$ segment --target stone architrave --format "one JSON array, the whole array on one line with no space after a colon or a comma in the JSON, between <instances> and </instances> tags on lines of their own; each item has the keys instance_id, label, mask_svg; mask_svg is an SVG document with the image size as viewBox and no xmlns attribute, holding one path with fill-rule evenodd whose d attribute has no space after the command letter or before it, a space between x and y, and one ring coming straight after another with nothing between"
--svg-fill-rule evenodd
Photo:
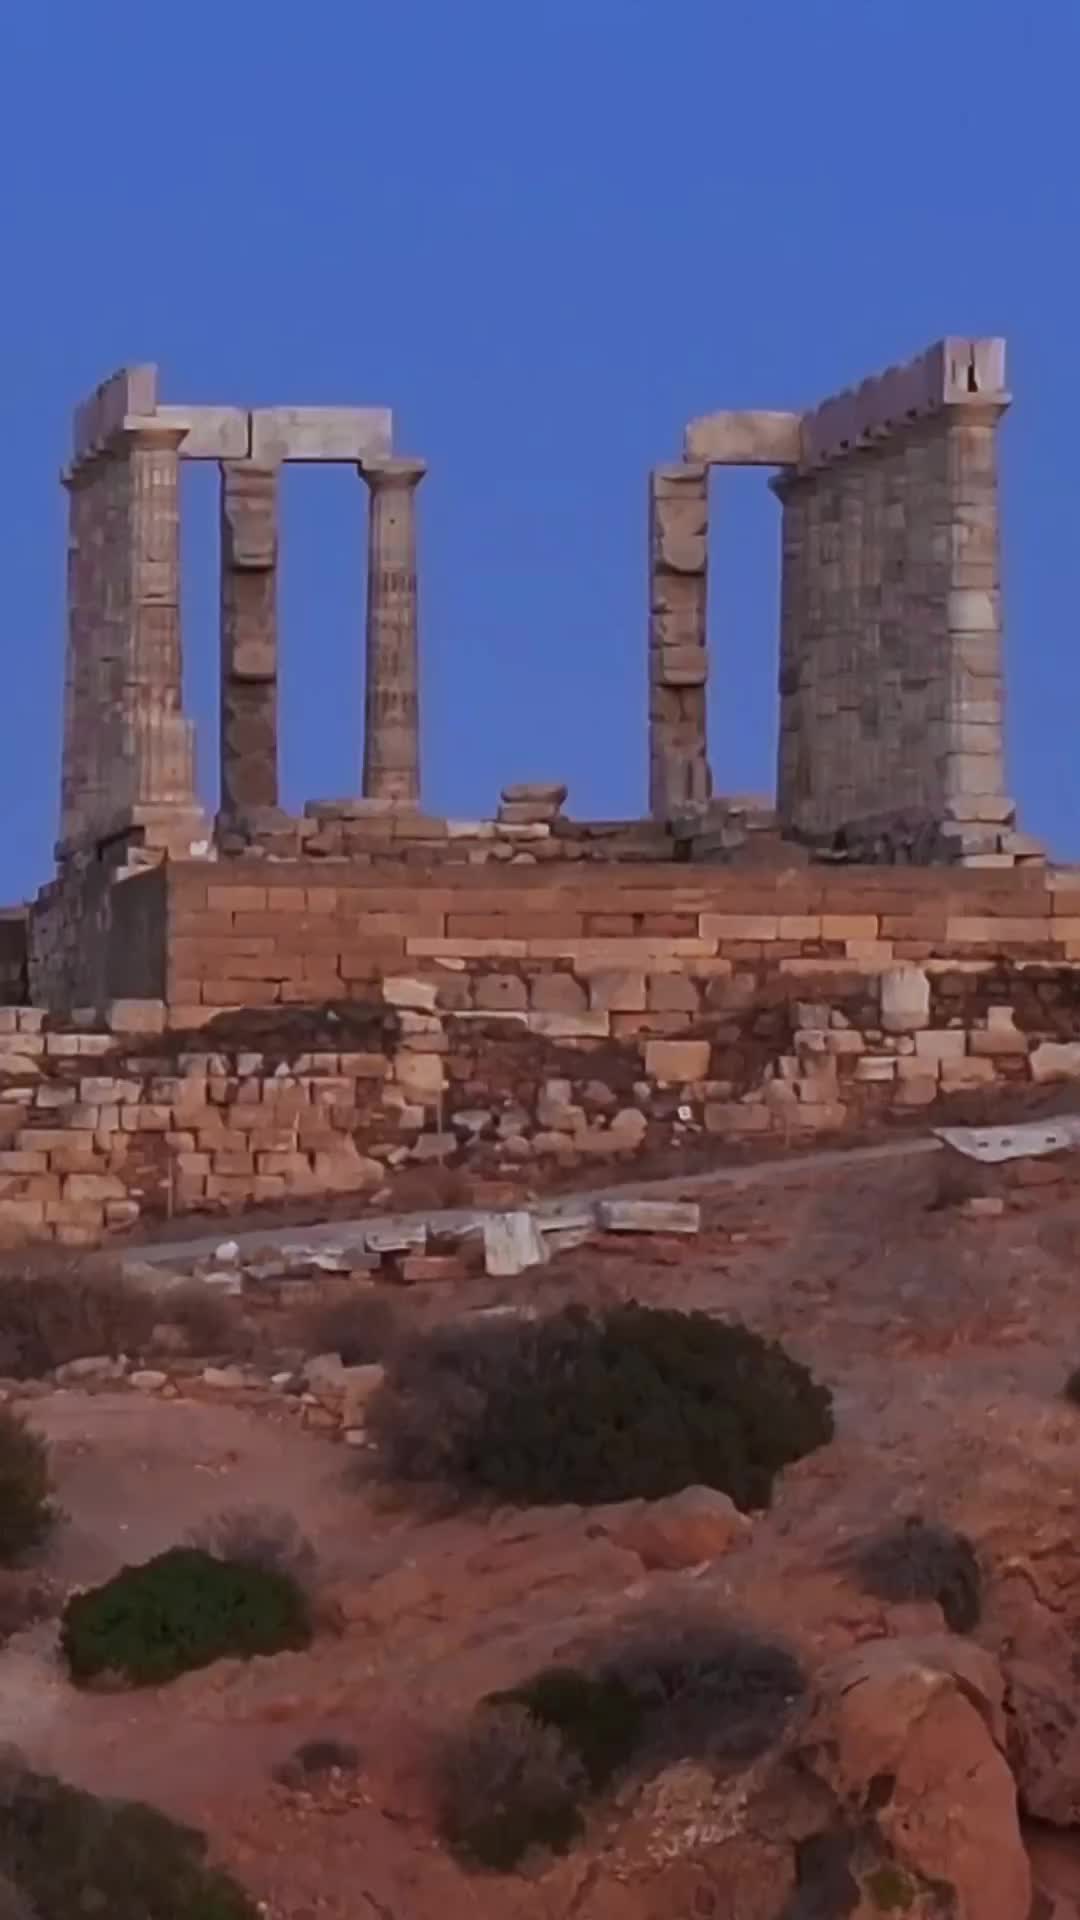
<instances>
[{"instance_id":1,"label":"stone architrave","mask_svg":"<svg viewBox=\"0 0 1080 1920\"><path fill-rule=\"evenodd\" d=\"M367 600L365 714L362 796L415 806L420 794L419 686L415 501L417 488L426 471L425 463L416 459L382 458L361 463L359 470L370 490Z\"/></svg>"},{"instance_id":2,"label":"stone architrave","mask_svg":"<svg viewBox=\"0 0 1080 1920\"><path fill-rule=\"evenodd\" d=\"M655 469L650 478L649 786L651 814L661 820L706 804L712 793L706 734L708 659L707 650L708 466L690 462Z\"/></svg>"},{"instance_id":3,"label":"stone architrave","mask_svg":"<svg viewBox=\"0 0 1080 1920\"><path fill-rule=\"evenodd\" d=\"M278 805L277 468L227 461L221 463L221 597L220 804L223 815L235 816Z\"/></svg>"}]
</instances>

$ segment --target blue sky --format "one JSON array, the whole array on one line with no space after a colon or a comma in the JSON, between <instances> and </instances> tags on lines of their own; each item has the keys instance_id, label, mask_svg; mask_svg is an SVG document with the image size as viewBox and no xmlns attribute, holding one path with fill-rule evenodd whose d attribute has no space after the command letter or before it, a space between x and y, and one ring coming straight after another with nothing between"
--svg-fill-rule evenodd
<instances>
[{"instance_id":1,"label":"blue sky","mask_svg":"<svg viewBox=\"0 0 1080 1920\"><path fill-rule=\"evenodd\" d=\"M1003 433L1011 779L1026 826L1080 857L1080 460L1080 234L1077 215L1080 7L1059 0L666 0L184 0L10 0L0 13L1 368L0 560L6 676L0 738L0 900L23 896L48 876L55 828L63 632L64 500L57 483L74 403L120 362L156 359L166 400L393 404L400 447L431 462L421 499L426 800L438 811L488 813L507 779L565 777L580 815L644 810L645 486L649 465L677 454L684 419L720 406L801 406L948 333L1006 333L1015 403ZM340 469L289 473L282 521L283 773L287 801L356 790L360 757L364 521L361 481ZM773 783L777 509L759 473L714 481L711 738L717 788L765 790ZM215 778L216 476L204 469L185 475L185 639L208 798Z\"/></svg>"}]
</instances>

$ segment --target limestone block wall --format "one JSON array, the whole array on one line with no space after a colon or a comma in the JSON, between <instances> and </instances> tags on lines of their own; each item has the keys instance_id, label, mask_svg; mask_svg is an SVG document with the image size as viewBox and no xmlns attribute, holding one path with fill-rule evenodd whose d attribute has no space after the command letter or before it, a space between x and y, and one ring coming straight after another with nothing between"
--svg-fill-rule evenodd
<instances>
[{"instance_id":1,"label":"limestone block wall","mask_svg":"<svg viewBox=\"0 0 1080 1920\"><path fill-rule=\"evenodd\" d=\"M967 1120L1056 1081L1080 1079L1080 873L796 869L768 880L717 872L690 879L663 867L552 874L536 869L448 874L419 894L405 872L357 881L318 863L255 863L237 873L191 861L123 882L128 930L165 925L166 993L115 1002L102 1017L52 1018L38 1009L0 1009L0 1229L87 1243L161 1213L231 1213L251 1205L343 1195L390 1205L401 1174L429 1162L543 1180L549 1171L626 1164L660 1153L668 1166L690 1166L725 1142L860 1135L877 1126L950 1114Z\"/></svg>"},{"instance_id":2,"label":"limestone block wall","mask_svg":"<svg viewBox=\"0 0 1080 1920\"><path fill-rule=\"evenodd\" d=\"M996 428L1007 405L1002 342L946 342L914 362L831 402L804 418L802 460L772 484L783 502L778 806L784 827L820 840L891 814L940 826L961 857L1007 857L1016 850L1007 837L1014 813L1004 775L1001 593L996 453Z\"/></svg>"}]
</instances>

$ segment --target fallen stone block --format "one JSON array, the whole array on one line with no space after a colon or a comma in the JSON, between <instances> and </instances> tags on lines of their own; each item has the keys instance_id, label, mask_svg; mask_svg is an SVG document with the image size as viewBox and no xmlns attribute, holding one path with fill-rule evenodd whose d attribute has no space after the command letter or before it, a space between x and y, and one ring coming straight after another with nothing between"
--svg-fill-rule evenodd
<instances>
[{"instance_id":1,"label":"fallen stone block","mask_svg":"<svg viewBox=\"0 0 1080 1920\"><path fill-rule=\"evenodd\" d=\"M544 1264L549 1254L534 1216L524 1211L487 1215L483 1224L485 1272L492 1277L512 1277L532 1267Z\"/></svg>"},{"instance_id":2,"label":"fallen stone block","mask_svg":"<svg viewBox=\"0 0 1080 1920\"><path fill-rule=\"evenodd\" d=\"M701 1223L700 1206L693 1202L616 1199L598 1201L596 1213L597 1223L606 1232L637 1232L693 1235L699 1233Z\"/></svg>"}]
</instances>

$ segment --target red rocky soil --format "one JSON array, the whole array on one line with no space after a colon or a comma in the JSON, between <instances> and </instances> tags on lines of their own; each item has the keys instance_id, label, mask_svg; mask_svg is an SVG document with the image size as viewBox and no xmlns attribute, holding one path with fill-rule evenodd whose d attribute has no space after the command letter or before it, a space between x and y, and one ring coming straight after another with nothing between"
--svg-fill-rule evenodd
<instances>
[{"instance_id":1,"label":"red rocky soil","mask_svg":"<svg viewBox=\"0 0 1080 1920\"><path fill-rule=\"evenodd\" d=\"M574 1509L435 1515L361 1479L355 1455L319 1434L301 1432L283 1407L71 1391L32 1400L30 1414L52 1443L67 1522L48 1564L65 1583L89 1582L173 1542L205 1514L252 1501L290 1507L318 1547L344 1623L307 1654L211 1669L156 1692L77 1695L60 1674L48 1624L18 1636L0 1655L0 1734L33 1760L96 1790L141 1796L207 1828L216 1849L278 1920L571 1920L798 1920L886 1912L895 1895L916 1919L1028 1920L1028 1853L1035 1864L1037 1920L1080 1915L1080 1524L1080 1413L1060 1397L1064 1376L1080 1358L1080 1185L1022 1189L1023 1208L984 1218L938 1204L942 1164L936 1156L828 1174L795 1169L782 1185L726 1192L708 1203L699 1240L621 1240L569 1254L542 1275L545 1302L586 1290L736 1315L783 1341L835 1389L837 1440L783 1476L771 1514L710 1534L691 1503L664 1549L641 1517ZM782 1747L740 1773L686 1764L599 1806L579 1850L510 1878L463 1874L438 1845L425 1766L435 1736L485 1692L601 1636L641 1608L744 1619L796 1646L812 1678ZM864 1596L835 1562L838 1547L889 1517L918 1512L969 1532L989 1574L985 1618L970 1641L947 1637L936 1605L888 1607ZM275 1784L270 1771L303 1740L325 1733L353 1743L360 1769L299 1794ZM904 1874L882 1878L880 1844ZM1027 1854L1017 1827L1015 1783L1020 1787ZM536 1295L527 1274L505 1298Z\"/></svg>"}]
</instances>

